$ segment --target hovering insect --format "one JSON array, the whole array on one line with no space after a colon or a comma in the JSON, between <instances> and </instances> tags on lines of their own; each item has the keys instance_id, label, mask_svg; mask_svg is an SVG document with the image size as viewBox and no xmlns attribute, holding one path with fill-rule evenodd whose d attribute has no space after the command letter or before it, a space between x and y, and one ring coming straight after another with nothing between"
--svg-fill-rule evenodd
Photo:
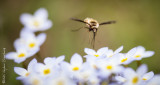
<instances>
[{"instance_id":1,"label":"hovering insect","mask_svg":"<svg viewBox=\"0 0 160 85\"><path fill-rule=\"evenodd\" d=\"M93 49L94 47L95 39L97 31L99 27L99 26L108 24L112 24L116 22L117 21L110 21L99 23L98 22L98 21L92 18L87 18L83 20L78 19L74 18L71 18L71 20L72 20L84 23L85 25L86 23L86 27L82 27L85 28L86 28L90 31L88 32L93 32L93 38L91 42L92 46L93 44ZM77 31L81 29L80 27L79 29L74 30L72 31Z\"/></svg>"}]
</instances>

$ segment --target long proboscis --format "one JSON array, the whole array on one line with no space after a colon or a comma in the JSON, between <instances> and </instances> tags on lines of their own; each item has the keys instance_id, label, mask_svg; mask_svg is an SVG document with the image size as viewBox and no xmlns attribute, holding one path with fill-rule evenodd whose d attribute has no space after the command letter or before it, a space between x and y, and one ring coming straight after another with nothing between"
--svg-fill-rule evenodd
<instances>
[{"instance_id":1,"label":"long proboscis","mask_svg":"<svg viewBox=\"0 0 160 85\"><path fill-rule=\"evenodd\" d=\"M98 25L101 25L112 24L116 23L116 21L106 21L108 22L103 22Z\"/></svg>"}]
</instances>

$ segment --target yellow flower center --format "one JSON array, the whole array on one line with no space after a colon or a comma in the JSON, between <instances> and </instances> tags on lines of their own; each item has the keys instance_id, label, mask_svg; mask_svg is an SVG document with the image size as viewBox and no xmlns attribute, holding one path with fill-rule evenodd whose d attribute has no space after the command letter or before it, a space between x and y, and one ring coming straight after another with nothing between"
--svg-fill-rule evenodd
<instances>
[{"instance_id":1,"label":"yellow flower center","mask_svg":"<svg viewBox=\"0 0 160 85\"><path fill-rule=\"evenodd\" d=\"M105 68L108 70L112 70L113 67L110 65L109 65Z\"/></svg>"},{"instance_id":2,"label":"yellow flower center","mask_svg":"<svg viewBox=\"0 0 160 85\"><path fill-rule=\"evenodd\" d=\"M60 81L56 84L59 85L64 85L64 82L62 81Z\"/></svg>"},{"instance_id":3,"label":"yellow flower center","mask_svg":"<svg viewBox=\"0 0 160 85\"><path fill-rule=\"evenodd\" d=\"M100 57L98 56L100 55L96 54L93 56Z\"/></svg>"},{"instance_id":4,"label":"yellow flower center","mask_svg":"<svg viewBox=\"0 0 160 85\"><path fill-rule=\"evenodd\" d=\"M28 72L24 75L27 76L29 75L29 72Z\"/></svg>"},{"instance_id":5,"label":"yellow flower center","mask_svg":"<svg viewBox=\"0 0 160 85\"><path fill-rule=\"evenodd\" d=\"M76 71L80 70L79 69L79 67L75 67L71 70Z\"/></svg>"},{"instance_id":6,"label":"yellow flower center","mask_svg":"<svg viewBox=\"0 0 160 85\"><path fill-rule=\"evenodd\" d=\"M143 78L143 80L148 80L145 78Z\"/></svg>"},{"instance_id":7,"label":"yellow flower center","mask_svg":"<svg viewBox=\"0 0 160 85\"><path fill-rule=\"evenodd\" d=\"M141 55L137 55L134 57L138 58L142 56Z\"/></svg>"},{"instance_id":8,"label":"yellow flower center","mask_svg":"<svg viewBox=\"0 0 160 85\"><path fill-rule=\"evenodd\" d=\"M137 76L133 78L132 83L135 84L138 82L138 77Z\"/></svg>"},{"instance_id":9,"label":"yellow flower center","mask_svg":"<svg viewBox=\"0 0 160 85\"><path fill-rule=\"evenodd\" d=\"M20 57L25 57L25 54L24 53L20 53L18 56L18 57L22 58Z\"/></svg>"},{"instance_id":10,"label":"yellow flower center","mask_svg":"<svg viewBox=\"0 0 160 85\"><path fill-rule=\"evenodd\" d=\"M41 24L37 21L34 21L33 25L36 27L37 27Z\"/></svg>"},{"instance_id":11,"label":"yellow flower center","mask_svg":"<svg viewBox=\"0 0 160 85\"><path fill-rule=\"evenodd\" d=\"M33 48L35 45L35 43L30 43L29 46L31 48Z\"/></svg>"},{"instance_id":12,"label":"yellow flower center","mask_svg":"<svg viewBox=\"0 0 160 85\"><path fill-rule=\"evenodd\" d=\"M32 83L32 85L39 85L40 83L38 79L34 79Z\"/></svg>"},{"instance_id":13,"label":"yellow flower center","mask_svg":"<svg viewBox=\"0 0 160 85\"><path fill-rule=\"evenodd\" d=\"M50 73L50 69L46 69L42 72L46 75Z\"/></svg>"},{"instance_id":14,"label":"yellow flower center","mask_svg":"<svg viewBox=\"0 0 160 85\"><path fill-rule=\"evenodd\" d=\"M127 61L127 58L125 58L120 61L123 62Z\"/></svg>"}]
</instances>

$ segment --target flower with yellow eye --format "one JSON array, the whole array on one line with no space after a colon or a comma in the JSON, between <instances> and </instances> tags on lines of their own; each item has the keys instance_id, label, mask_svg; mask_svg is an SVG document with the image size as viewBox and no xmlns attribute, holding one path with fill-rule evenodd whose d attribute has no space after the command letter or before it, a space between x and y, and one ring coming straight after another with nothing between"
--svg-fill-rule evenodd
<instances>
[{"instance_id":1,"label":"flower with yellow eye","mask_svg":"<svg viewBox=\"0 0 160 85\"><path fill-rule=\"evenodd\" d=\"M107 53L108 49L108 47L102 47L104 48L100 48L99 51L98 49L96 53L96 51L92 49L86 48L84 50L87 55L85 56L83 56L87 58L90 57L94 57L99 58L107 56L104 54Z\"/></svg>"},{"instance_id":2,"label":"flower with yellow eye","mask_svg":"<svg viewBox=\"0 0 160 85\"><path fill-rule=\"evenodd\" d=\"M20 63L26 60L26 58L33 56L33 53L28 52L25 48L21 47L17 48L16 47L16 52L10 52L6 54L5 58L8 59L13 60L15 61L13 62Z\"/></svg>"},{"instance_id":3,"label":"flower with yellow eye","mask_svg":"<svg viewBox=\"0 0 160 85\"><path fill-rule=\"evenodd\" d=\"M122 51L123 50L123 46L120 46L119 48L114 51L111 49L107 49L109 50L105 53L107 56L109 58L118 53Z\"/></svg>"},{"instance_id":4,"label":"flower with yellow eye","mask_svg":"<svg viewBox=\"0 0 160 85\"><path fill-rule=\"evenodd\" d=\"M147 66L146 65L142 65L137 69L136 73L133 69L129 68L125 69L123 73L123 76L125 77L117 76L116 75L116 80L123 83L122 85L142 85L152 78L154 75L154 73L152 71L147 73L146 74L147 70Z\"/></svg>"},{"instance_id":5,"label":"flower with yellow eye","mask_svg":"<svg viewBox=\"0 0 160 85\"><path fill-rule=\"evenodd\" d=\"M27 70L23 68L19 67L14 67L15 74L16 73L21 76L17 77L17 79L21 79L20 80L24 78L29 76L33 71L33 66L38 62L36 61L38 60L34 59L31 61L30 62L28 65L28 66Z\"/></svg>"},{"instance_id":6,"label":"flower with yellow eye","mask_svg":"<svg viewBox=\"0 0 160 85\"><path fill-rule=\"evenodd\" d=\"M46 34L44 33L40 33L39 35L35 36L36 35L32 32L27 30L22 29L24 30L21 30L20 37L20 39L19 37L16 41L15 39L14 46L16 48L22 46L26 48L28 51L33 53L34 54L38 52L40 48L40 47L44 42L46 39Z\"/></svg>"},{"instance_id":7,"label":"flower with yellow eye","mask_svg":"<svg viewBox=\"0 0 160 85\"><path fill-rule=\"evenodd\" d=\"M53 75L55 75L57 71L57 66L55 64L57 63L53 62L49 62L47 61L52 61L52 59L50 58L45 58L44 60L44 64L42 63L38 63L36 64L34 70L35 68L35 71L41 75L41 76L46 77Z\"/></svg>"},{"instance_id":8,"label":"flower with yellow eye","mask_svg":"<svg viewBox=\"0 0 160 85\"><path fill-rule=\"evenodd\" d=\"M37 10L34 14L35 15L33 15L26 13L22 14L20 18L21 23L24 25L24 29L30 30L34 32L39 31L43 31L48 29L52 26L52 22L49 20L48 19L48 14L46 9L45 8L41 8Z\"/></svg>"},{"instance_id":9,"label":"flower with yellow eye","mask_svg":"<svg viewBox=\"0 0 160 85\"><path fill-rule=\"evenodd\" d=\"M137 49L137 50L133 57L135 61L136 60L142 60L140 59L145 58L150 57L154 55L154 51L145 51L145 48L141 46L136 47Z\"/></svg>"}]
</instances>

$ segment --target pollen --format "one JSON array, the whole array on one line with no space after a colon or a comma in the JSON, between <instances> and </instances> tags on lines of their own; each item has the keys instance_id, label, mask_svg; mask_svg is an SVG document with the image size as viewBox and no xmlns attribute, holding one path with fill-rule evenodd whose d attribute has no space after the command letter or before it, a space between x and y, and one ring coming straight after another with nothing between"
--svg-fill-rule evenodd
<instances>
[{"instance_id":1,"label":"pollen","mask_svg":"<svg viewBox=\"0 0 160 85\"><path fill-rule=\"evenodd\" d=\"M137 55L134 57L138 58L142 56L141 55Z\"/></svg>"},{"instance_id":2,"label":"pollen","mask_svg":"<svg viewBox=\"0 0 160 85\"><path fill-rule=\"evenodd\" d=\"M38 21L34 21L33 24L36 28L37 27L40 25Z\"/></svg>"},{"instance_id":3,"label":"pollen","mask_svg":"<svg viewBox=\"0 0 160 85\"><path fill-rule=\"evenodd\" d=\"M113 67L110 65L109 65L105 68L108 70L112 70Z\"/></svg>"},{"instance_id":4,"label":"pollen","mask_svg":"<svg viewBox=\"0 0 160 85\"><path fill-rule=\"evenodd\" d=\"M26 76L30 75L29 74L28 71L25 75Z\"/></svg>"},{"instance_id":5,"label":"pollen","mask_svg":"<svg viewBox=\"0 0 160 85\"><path fill-rule=\"evenodd\" d=\"M19 57L22 58L20 57L25 57L25 54L23 53L19 54L18 57Z\"/></svg>"},{"instance_id":6,"label":"pollen","mask_svg":"<svg viewBox=\"0 0 160 85\"><path fill-rule=\"evenodd\" d=\"M71 70L76 71L80 70L79 69L79 67L75 67Z\"/></svg>"},{"instance_id":7,"label":"pollen","mask_svg":"<svg viewBox=\"0 0 160 85\"><path fill-rule=\"evenodd\" d=\"M35 43L30 43L29 46L31 48L33 48L35 45Z\"/></svg>"},{"instance_id":8,"label":"pollen","mask_svg":"<svg viewBox=\"0 0 160 85\"><path fill-rule=\"evenodd\" d=\"M133 78L132 83L135 84L137 83L139 79L138 78L137 76Z\"/></svg>"},{"instance_id":9,"label":"pollen","mask_svg":"<svg viewBox=\"0 0 160 85\"><path fill-rule=\"evenodd\" d=\"M127 58L125 58L120 61L123 62L127 61Z\"/></svg>"},{"instance_id":10,"label":"pollen","mask_svg":"<svg viewBox=\"0 0 160 85\"><path fill-rule=\"evenodd\" d=\"M32 83L32 85L39 85L40 83L38 79L34 79Z\"/></svg>"},{"instance_id":11,"label":"pollen","mask_svg":"<svg viewBox=\"0 0 160 85\"><path fill-rule=\"evenodd\" d=\"M145 78L143 78L143 80L148 80Z\"/></svg>"},{"instance_id":12,"label":"pollen","mask_svg":"<svg viewBox=\"0 0 160 85\"><path fill-rule=\"evenodd\" d=\"M46 75L50 73L50 69L46 69L42 72Z\"/></svg>"},{"instance_id":13,"label":"pollen","mask_svg":"<svg viewBox=\"0 0 160 85\"><path fill-rule=\"evenodd\" d=\"M100 56L96 54L94 56L98 57Z\"/></svg>"},{"instance_id":14,"label":"pollen","mask_svg":"<svg viewBox=\"0 0 160 85\"><path fill-rule=\"evenodd\" d=\"M56 84L59 85L65 85L63 81L60 81Z\"/></svg>"}]
</instances>

